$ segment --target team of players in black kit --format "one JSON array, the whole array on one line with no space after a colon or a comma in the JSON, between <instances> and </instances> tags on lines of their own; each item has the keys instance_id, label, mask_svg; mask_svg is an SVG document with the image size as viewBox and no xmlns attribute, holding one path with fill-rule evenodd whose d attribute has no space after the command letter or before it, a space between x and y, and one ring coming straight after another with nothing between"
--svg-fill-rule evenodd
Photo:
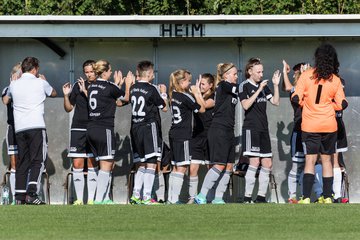
<instances>
[{"instance_id":1,"label":"team of players in black kit","mask_svg":"<svg viewBox=\"0 0 360 240\"><path fill-rule=\"evenodd\" d=\"M83 196L84 188L84 169L87 164L87 204L113 204L109 194L114 163L115 145L114 123L116 107L131 104L132 119L130 131L133 155L133 163L136 169L133 192L129 203L136 204L153 205L165 200L163 196L154 196L154 183L163 154L164 144L162 137L160 110L164 112L171 110L172 122L169 132L169 143L171 151L171 171L168 182L167 203L178 205L185 174L189 172L189 203L205 204L209 202L213 204L225 204L224 197L235 162L235 138L234 134L236 106L239 100L245 113L242 131L242 155L248 158L249 164L245 177L245 203L266 203L266 197L272 165L272 153L266 109L268 100L272 105L278 106L280 102L279 89L281 74L279 70L275 71L272 77L273 91L268 87L268 80L263 80L263 65L259 58L250 58L245 68L245 80L238 84L238 68L232 63L218 63L216 77L208 73L200 75L195 84L191 85L192 75L188 70L180 69L170 73L169 89L163 84L156 86L151 83L154 78L154 65L149 61L138 62L135 75L130 71L125 78L119 70L114 72L114 82L109 82L112 72L111 64L105 60L83 62L83 68L86 79L80 78L72 87L69 82L63 86L64 100L64 107L67 112L74 110L70 134L70 144L68 156L73 160L72 170L77 200L73 204L80 205L84 204ZM284 90L290 92L290 98L294 111L294 127L291 139L291 152L293 164L288 177L289 195L289 203L310 203L310 196L314 181L322 186L316 201L320 203L347 202L341 197L341 167L344 167L341 153L347 150L346 135L341 113L347 106L343 88L345 82L339 77L338 70L339 64L335 49L329 44L323 44L315 51L315 63L313 67L303 63L295 65L293 84L288 77L291 67L283 60ZM41 96L53 96L52 89L43 76L38 76L38 60L30 57L25 59L12 73L10 86L3 91L3 102L8 105L8 152L12 157L11 172L15 174L16 182L12 191L15 195L15 204L45 204L38 196L39 178L26 178L28 172L38 175L43 169L46 156L47 143L45 125L41 124L18 128L18 123L22 126L20 113L24 104L23 99L15 85L22 83L26 87L27 74L39 83ZM208 170L199 191L198 169L202 165L208 165ZM38 142L37 152L33 154L26 149L31 141ZM30 67L24 68L29 59L36 60L35 71ZM296 197L298 182L302 185L302 196L299 201ZM257 194L253 193L257 176L259 184ZM319 175L318 166L322 166L322 177L314 177ZM40 136L32 137L32 131L39 131ZM45 97L41 97L38 102L43 104ZM43 108L38 115L43 119ZM18 178L19 165L22 173ZM26 143L20 147L19 140ZM22 136L30 132L31 137ZM322 121L314 124L313 119ZM10 117L13 110L15 118ZM125 83L125 91L121 88ZM209 194L213 188L214 194Z\"/></svg>"}]
</instances>

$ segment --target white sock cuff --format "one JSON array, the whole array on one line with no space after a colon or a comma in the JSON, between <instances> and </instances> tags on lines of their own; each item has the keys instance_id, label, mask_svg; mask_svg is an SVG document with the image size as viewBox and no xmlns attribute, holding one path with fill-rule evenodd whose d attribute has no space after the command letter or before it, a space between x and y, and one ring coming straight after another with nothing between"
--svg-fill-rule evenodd
<instances>
[{"instance_id":1,"label":"white sock cuff","mask_svg":"<svg viewBox=\"0 0 360 240\"><path fill-rule=\"evenodd\" d=\"M73 168L72 172L75 173L82 173L83 172L83 168Z\"/></svg>"}]
</instances>

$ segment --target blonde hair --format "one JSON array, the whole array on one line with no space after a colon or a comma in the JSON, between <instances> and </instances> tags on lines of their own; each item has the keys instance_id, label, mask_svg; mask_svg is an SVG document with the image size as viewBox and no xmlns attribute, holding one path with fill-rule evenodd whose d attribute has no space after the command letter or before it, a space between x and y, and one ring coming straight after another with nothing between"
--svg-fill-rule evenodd
<instances>
[{"instance_id":1,"label":"blonde hair","mask_svg":"<svg viewBox=\"0 0 360 240\"><path fill-rule=\"evenodd\" d=\"M21 77L22 74L21 65L23 63L19 62L18 63L14 65L10 74L10 78L12 78L12 77L15 73L17 78Z\"/></svg>"},{"instance_id":2,"label":"blonde hair","mask_svg":"<svg viewBox=\"0 0 360 240\"><path fill-rule=\"evenodd\" d=\"M175 71L170 74L169 83L169 96L171 100L172 98L172 93L174 90L179 91L181 91L180 84L179 86L180 81L185 80L186 78L186 73L190 74L190 78L191 76L191 75L188 71L181 69Z\"/></svg>"},{"instance_id":3,"label":"blonde hair","mask_svg":"<svg viewBox=\"0 0 360 240\"><path fill-rule=\"evenodd\" d=\"M98 60L93 66L94 71L97 77L100 77L102 73L103 73L109 70L110 68L110 63L106 60Z\"/></svg>"},{"instance_id":4,"label":"blonde hair","mask_svg":"<svg viewBox=\"0 0 360 240\"><path fill-rule=\"evenodd\" d=\"M215 86L217 86L219 82L224 80L224 74L226 73L235 66L233 63L219 63L217 66L217 72Z\"/></svg>"}]
</instances>

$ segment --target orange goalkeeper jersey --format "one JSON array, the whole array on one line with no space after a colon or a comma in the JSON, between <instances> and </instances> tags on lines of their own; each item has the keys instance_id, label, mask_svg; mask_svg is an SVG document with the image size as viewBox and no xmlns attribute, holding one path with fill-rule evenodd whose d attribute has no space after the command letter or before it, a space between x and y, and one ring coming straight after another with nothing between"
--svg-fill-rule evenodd
<instances>
[{"instance_id":1,"label":"orange goalkeeper jersey","mask_svg":"<svg viewBox=\"0 0 360 240\"><path fill-rule=\"evenodd\" d=\"M332 80L326 81L322 79L317 82L314 76L314 69L310 69L302 73L296 85L296 89L292 96L292 101L296 102L303 108L301 130L305 132L320 133L328 133L337 131L337 123L335 117L335 110L341 110L347 107L347 103L340 78L335 75L332 76Z\"/></svg>"}]
</instances>

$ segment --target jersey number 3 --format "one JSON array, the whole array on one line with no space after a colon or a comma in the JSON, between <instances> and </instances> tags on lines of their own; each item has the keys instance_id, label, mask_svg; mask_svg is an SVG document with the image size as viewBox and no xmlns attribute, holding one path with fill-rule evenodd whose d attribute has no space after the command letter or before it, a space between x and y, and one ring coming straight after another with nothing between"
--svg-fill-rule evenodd
<instances>
[{"instance_id":1,"label":"jersey number 3","mask_svg":"<svg viewBox=\"0 0 360 240\"><path fill-rule=\"evenodd\" d=\"M145 100L143 96L140 96L137 100L136 96L132 96L131 98L132 108L132 115L134 116L138 116L142 117L146 115L144 111L145 101Z\"/></svg>"},{"instance_id":2,"label":"jersey number 3","mask_svg":"<svg viewBox=\"0 0 360 240\"><path fill-rule=\"evenodd\" d=\"M172 107L173 123L176 124L180 123L182 120L181 113L179 107L175 106L172 106Z\"/></svg>"}]
</instances>

